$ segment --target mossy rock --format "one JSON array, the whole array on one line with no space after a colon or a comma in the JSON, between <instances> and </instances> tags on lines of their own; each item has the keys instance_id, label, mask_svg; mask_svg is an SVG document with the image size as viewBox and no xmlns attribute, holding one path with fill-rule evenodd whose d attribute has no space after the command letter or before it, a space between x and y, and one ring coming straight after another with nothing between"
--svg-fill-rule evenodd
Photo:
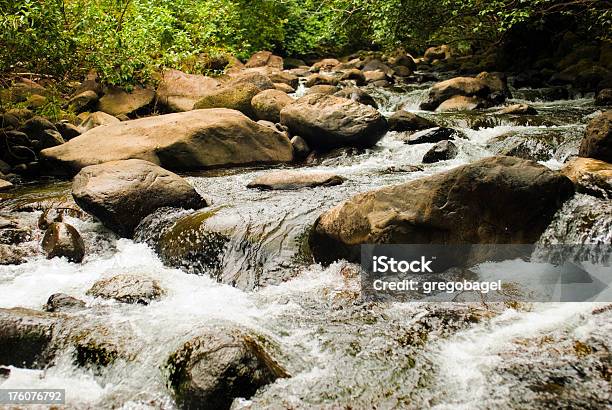
<instances>
[{"instance_id":1,"label":"mossy rock","mask_svg":"<svg viewBox=\"0 0 612 410\"><path fill-rule=\"evenodd\" d=\"M253 84L245 82L245 83L230 84L210 91L207 95L203 97L194 105L194 109L225 108L234 109L240 111L251 118L255 118L251 103L252 98L260 92L260 88Z\"/></svg>"}]
</instances>

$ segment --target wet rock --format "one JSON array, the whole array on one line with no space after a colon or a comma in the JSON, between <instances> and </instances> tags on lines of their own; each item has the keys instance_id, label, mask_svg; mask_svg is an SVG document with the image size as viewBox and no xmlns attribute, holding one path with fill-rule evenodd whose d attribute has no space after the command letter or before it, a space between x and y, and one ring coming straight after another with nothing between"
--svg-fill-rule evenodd
<instances>
[{"instance_id":1,"label":"wet rock","mask_svg":"<svg viewBox=\"0 0 612 410\"><path fill-rule=\"evenodd\" d=\"M43 368L49 362L50 356L49 350L51 346L53 328L57 321L55 317L48 313L22 308L0 309L0 365L9 365L28 368Z\"/></svg>"},{"instance_id":2,"label":"wet rock","mask_svg":"<svg viewBox=\"0 0 612 410\"><path fill-rule=\"evenodd\" d=\"M289 85L282 83L274 83L274 85L275 89L286 93L288 94L293 93L297 90Z\"/></svg>"},{"instance_id":3,"label":"wet rock","mask_svg":"<svg viewBox=\"0 0 612 410\"><path fill-rule=\"evenodd\" d=\"M392 131L402 132L407 131L417 131L437 127L436 124L429 120L404 110L399 110L388 118L389 129Z\"/></svg>"},{"instance_id":4,"label":"wet rock","mask_svg":"<svg viewBox=\"0 0 612 410\"><path fill-rule=\"evenodd\" d=\"M0 192L9 190L10 189L14 186L13 185L11 182L1 179L0 180Z\"/></svg>"},{"instance_id":5,"label":"wet rock","mask_svg":"<svg viewBox=\"0 0 612 410\"><path fill-rule=\"evenodd\" d=\"M435 112L462 111L471 111L483 107L484 105L483 101L477 97L455 96L448 99L443 102L436 108Z\"/></svg>"},{"instance_id":6,"label":"wet rock","mask_svg":"<svg viewBox=\"0 0 612 410\"><path fill-rule=\"evenodd\" d=\"M16 245L28 241L32 240L32 232L30 228L26 226L22 226L17 220L0 217L0 244L11 245Z\"/></svg>"},{"instance_id":7,"label":"wet rock","mask_svg":"<svg viewBox=\"0 0 612 410\"><path fill-rule=\"evenodd\" d=\"M276 123L280 121L280 111L286 106L293 103L294 99L289 96L284 92L276 90L265 90L254 96L251 101L251 105L257 119L270 121Z\"/></svg>"},{"instance_id":8,"label":"wet rock","mask_svg":"<svg viewBox=\"0 0 612 410\"><path fill-rule=\"evenodd\" d=\"M497 93L503 97L501 102L507 98L511 98L512 95L508 87L507 81L507 77L504 73L498 72L483 72L478 74L476 78L481 80L488 86L491 93Z\"/></svg>"},{"instance_id":9,"label":"wet rock","mask_svg":"<svg viewBox=\"0 0 612 410\"><path fill-rule=\"evenodd\" d=\"M521 134L514 132L510 132L494 138L488 142L486 148L498 155L502 155L511 156L534 161L545 161L551 159L554 155L564 137L554 132L549 132L526 134Z\"/></svg>"},{"instance_id":10,"label":"wet rock","mask_svg":"<svg viewBox=\"0 0 612 410\"><path fill-rule=\"evenodd\" d=\"M332 58L327 58L329 59L324 59L316 63L312 66L311 71L315 72L324 71L329 71L340 64L340 61L336 59Z\"/></svg>"},{"instance_id":11,"label":"wet rock","mask_svg":"<svg viewBox=\"0 0 612 410\"><path fill-rule=\"evenodd\" d=\"M309 188L323 186L333 186L342 184L345 179L333 173L321 172L293 171L284 170L280 171L270 172L261 176L250 182L247 186L249 188L255 188L263 190L295 190L303 188Z\"/></svg>"},{"instance_id":12,"label":"wet rock","mask_svg":"<svg viewBox=\"0 0 612 410\"><path fill-rule=\"evenodd\" d=\"M387 123L383 116L374 108L343 98L319 94L313 94L302 98L281 110L281 123L289 127L293 135L299 135L305 139L310 147L314 149L327 149L340 146L353 146L368 147L373 145L387 132Z\"/></svg>"},{"instance_id":13,"label":"wet rock","mask_svg":"<svg viewBox=\"0 0 612 410\"><path fill-rule=\"evenodd\" d=\"M119 161L113 161L83 168L75 178L73 182L72 193L75 200L82 209L94 216L110 229L122 236L131 237L135 228L142 219L157 209L163 207L170 207L198 209L207 206L206 200L202 199L192 186L179 176L152 163L137 159Z\"/></svg>"},{"instance_id":14,"label":"wet rock","mask_svg":"<svg viewBox=\"0 0 612 410\"><path fill-rule=\"evenodd\" d=\"M349 80L354 81L357 86L365 85L366 81L364 74L361 71L357 69L350 69L352 70L347 70L343 72L340 78L341 81L344 81Z\"/></svg>"},{"instance_id":15,"label":"wet rock","mask_svg":"<svg viewBox=\"0 0 612 410\"><path fill-rule=\"evenodd\" d=\"M339 82L337 78L332 76L320 74L314 74L308 77L307 77L305 85L307 87L312 87L316 85L328 85L337 86Z\"/></svg>"},{"instance_id":16,"label":"wet rock","mask_svg":"<svg viewBox=\"0 0 612 410\"><path fill-rule=\"evenodd\" d=\"M612 104L612 88L605 88L607 89L603 89L598 92L595 101L595 105L600 106L611 106Z\"/></svg>"},{"instance_id":17,"label":"wet rock","mask_svg":"<svg viewBox=\"0 0 612 410\"><path fill-rule=\"evenodd\" d=\"M503 108L495 113L497 114L506 115L537 115L538 113L536 109L526 104L515 104Z\"/></svg>"},{"instance_id":18,"label":"wet rock","mask_svg":"<svg viewBox=\"0 0 612 410\"><path fill-rule=\"evenodd\" d=\"M127 92L117 87L109 87L105 92L104 96L98 101L98 110L116 117L124 116L128 116L144 109L152 103L155 97L155 91L147 88L137 87L131 91Z\"/></svg>"},{"instance_id":19,"label":"wet rock","mask_svg":"<svg viewBox=\"0 0 612 410\"><path fill-rule=\"evenodd\" d=\"M412 134L404 141L408 144L436 143L445 140L449 140L457 138L463 138L462 132L450 128L442 127L438 127L433 129L428 129Z\"/></svg>"},{"instance_id":20,"label":"wet rock","mask_svg":"<svg viewBox=\"0 0 612 410\"><path fill-rule=\"evenodd\" d=\"M256 118L251 102L254 97L263 91L254 84L246 82L237 84L230 84L210 90L194 104L194 109L199 109L222 108L233 109L241 112L251 118Z\"/></svg>"},{"instance_id":21,"label":"wet rock","mask_svg":"<svg viewBox=\"0 0 612 410\"><path fill-rule=\"evenodd\" d=\"M452 159L456 157L458 153L458 149L455 144L448 140L444 140L439 142L432 147L424 156L422 160L423 163L433 163L447 160Z\"/></svg>"},{"instance_id":22,"label":"wet rock","mask_svg":"<svg viewBox=\"0 0 612 410\"><path fill-rule=\"evenodd\" d=\"M534 243L544 231L563 202L573 194L573 184L566 177L534 162L511 157L491 157L438 174L405 183L358 195L321 215L316 222L310 238L310 246L316 261L330 263L340 259L359 261L361 244L368 243L452 244L457 243L492 244ZM475 257L466 254L464 258Z\"/></svg>"},{"instance_id":23,"label":"wet rock","mask_svg":"<svg viewBox=\"0 0 612 410\"><path fill-rule=\"evenodd\" d=\"M605 112L591 120L588 125L580 147L579 154L582 157L588 157L598 159L612 164L612 110Z\"/></svg>"},{"instance_id":24,"label":"wet rock","mask_svg":"<svg viewBox=\"0 0 612 410\"><path fill-rule=\"evenodd\" d=\"M246 68L267 67L272 67L282 71L283 68L283 61L282 57L277 56L272 53L268 51L259 51L251 56L245 64Z\"/></svg>"},{"instance_id":25,"label":"wet rock","mask_svg":"<svg viewBox=\"0 0 612 410\"><path fill-rule=\"evenodd\" d=\"M72 97L68 102L69 106L76 112L79 113L91 109L95 107L98 101L98 95L95 91L91 90L86 90Z\"/></svg>"},{"instance_id":26,"label":"wet rock","mask_svg":"<svg viewBox=\"0 0 612 410\"><path fill-rule=\"evenodd\" d=\"M88 295L108 299L113 299L123 303L136 304L136 303L147 305L152 301L160 299L165 293L158 281L145 276L130 274L122 274L97 281L87 292Z\"/></svg>"},{"instance_id":27,"label":"wet rock","mask_svg":"<svg viewBox=\"0 0 612 410\"><path fill-rule=\"evenodd\" d=\"M233 328L205 330L202 334L188 341L169 357L167 364L170 387L173 389L180 407L186 409L229 409L234 399L239 397L250 398L257 390L281 377L288 377L287 373L266 351L259 337L255 337L239 329Z\"/></svg>"},{"instance_id":28,"label":"wet rock","mask_svg":"<svg viewBox=\"0 0 612 410\"><path fill-rule=\"evenodd\" d=\"M56 128L60 134L64 141L68 141L82 134L80 128L66 121L62 121L54 124Z\"/></svg>"},{"instance_id":29,"label":"wet rock","mask_svg":"<svg viewBox=\"0 0 612 410\"><path fill-rule=\"evenodd\" d=\"M571 160L562 168L561 173L569 178L574 184L577 191L606 199L612 199L612 164L594 159L588 158L582 158L578 157Z\"/></svg>"},{"instance_id":30,"label":"wet rock","mask_svg":"<svg viewBox=\"0 0 612 410\"><path fill-rule=\"evenodd\" d=\"M48 259L56 257L66 257L70 262L80 263L83 259L85 255L85 246L80 234L73 226L66 223L59 222L55 222L50 225L46 231L42 241L42 247L46 254Z\"/></svg>"},{"instance_id":31,"label":"wet rock","mask_svg":"<svg viewBox=\"0 0 612 410\"><path fill-rule=\"evenodd\" d=\"M219 86L219 81L213 78L201 75L189 74L184 73L178 70L171 69L164 71L162 80L156 92L157 101L170 112L180 112L192 110L196 102L203 98L211 91Z\"/></svg>"},{"instance_id":32,"label":"wet rock","mask_svg":"<svg viewBox=\"0 0 612 410\"><path fill-rule=\"evenodd\" d=\"M421 166L415 165L407 165L405 166L392 166L385 169L384 173L409 173L422 171L425 169Z\"/></svg>"},{"instance_id":33,"label":"wet rock","mask_svg":"<svg viewBox=\"0 0 612 410\"><path fill-rule=\"evenodd\" d=\"M252 121L238 111L223 109L209 109L156 116L95 128L60 146L41 151L41 155L53 171L71 174L76 174L83 167L109 161L137 158L153 162L172 170L202 169L223 166L236 166L246 164L266 164L292 161L292 152L290 142L285 136Z\"/></svg>"},{"instance_id":34,"label":"wet rock","mask_svg":"<svg viewBox=\"0 0 612 410\"><path fill-rule=\"evenodd\" d=\"M466 77L458 77L437 83L430 89L427 101L423 102L421 105L421 109L428 110L434 110L445 101L455 96L477 97L486 98L490 93L490 89L486 82L478 78Z\"/></svg>"},{"instance_id":35,"label":"wet rock","mask_svg":"<svg viewBox=\"0 0 612 410\"><path fill-rule=\"evenodd\" d=\"M79 126L80 132L84 133L92 129L103 125L107 125L120 123L119 119L113 116L108 114L101 111L96 112L87 114L83 117L82 121Z\"/></svg>"},{"instance_id":36,"label":"wet rock","mask_svg":"<svg viewBox=\"0 0 612 410\"><path fill-rule=\"evenodd\" d=\"M339 91L338 87L334 85L316 85L307 89L304 94L305 95L317 94L334 95Z\"/></svg>"},{"instance_id":37,"label":"wet rock","mask_svg":"<svg viewBox=\"0 0 612 410\"><path fill-rule=\"evenodd\" d=\"M0 265L18 265L24 263L27 256L31 255L21 247L14 245L8 245L0 244Z\"/></svg>"},{"instance_id":38,"label":"wet rock","mask_svg":"<svg viewBox=\"0 0 612 410\"><path fill-rule=\"evenodd\" d=\"M291 140L292 148L293 146L294 157L297 159L304 159L310 154L311 150L306 141L302 137L298 136L294 136Z\"/></svg>"},{"instance_id":39,"label":"wet rock","mask_svg":"<svg viewBox=\"0 0 612 410\"><path fill-rule=\"evenodd\" d=\"M130 331L132 330L121 325L111 324L107 326L96 323L80 322L75 322L61 335L60 343L70 346L74 351L74 360L77 365L94 369L110 365L120 358L127 361L133 360L136 354L134 345L138 346L135 335Z\"/></svg>"},{"instance_id":40,"label":"wet rock","mask_svg":"<svg viewBox=\"0 0 612 410\"><path fill-rule=\"evenodd\" d=\"M84 301L78 299L63 293L57 293L50 296L47 302L43 308L46 312L73 312L82 310L86 308L86 305Z\"/></svg>"},{"instance_id":41,"label":"wet rock","mask_svg":"<svg viewBox=\"0 0 612 410\"><path fill-rule=\"evenodd\" d=\"M359 88L355 87L348 87L336 92L332 94L336 96L348 99L367 105L371 106L377 109L378 105L374 99L366 92Z\"/></svg>"}]
</instances>

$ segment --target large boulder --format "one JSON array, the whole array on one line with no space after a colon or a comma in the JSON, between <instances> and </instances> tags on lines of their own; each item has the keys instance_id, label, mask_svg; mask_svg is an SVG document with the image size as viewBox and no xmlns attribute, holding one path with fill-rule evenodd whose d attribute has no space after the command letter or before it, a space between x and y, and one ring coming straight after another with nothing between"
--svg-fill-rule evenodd
<instances>
[{"instance_id":1,"label":"large boulder","mask_svg":"<svg viewBox=\"0 0 612 410\"><path fill-rule=\"evenodd\" d=\"M612 164L612 110L605 112L591 120L587 127L585 135L581 143L579 154L582 157L588 157L598 159Z\"/></svg>"},{"instance_id":2,"label":"large boulder","mask_svg":"<svg viewBox=\"0 0 612 410\"><path fill-rule=\"evenodd\" d=\"M264 190L295 190L303 188L309 188L323 186L333 186L342 184L345 179L335 174L327 172L318 172L290 171L285 170L267 173L250 182L247 186L249 188L256 188Z\"/></svg>"},{"instance_id":3,"label":"large boulder","mask_svg":"<svg viewBox=\"0 0 612 410\"><path fill-rule=\"evenodd\" d=\"M534 162L511 157L491 157L438 174L409 182L358 195L328 211L318 218L311 235L310 244L315 260L328 264L339 259L358 261L360 256L360 245L369 243L412 244L527 244L536 242L547 227L556 211L573 193L573 184L566 177Z\"/></svg>"},{"instance_id":4,"label":"large boulder","mask_svg":"<svg viewBox=\"0 0 612 410\"><path fill-rule=\"evenodd\" d=\"M424 59L429 62L433 62L435 60L444 60L450 57L451 53L449 46L445 45L435 47L431 47L426 50L424 54Z\"/></svg>"},{"instance_id":5,"label":"large boulder","mask_svg":"<svg viewBox=\"0 0 612 410\"><path fill-rule=\"evenodd\" d=\"M153 102L155 97L155 93L152 89L140 87L135 88L129 92L117 87L110 87L105 90L105 94L98 102L98 110L116 117L125 116L135 113L143 109Z\"/></svg>"},{"instance_id":6,"label":"large boulder","mask_svg":"<svg viewBox=\"0 0 612 410\"><path fill-rule=\"evenodd\" d=\"M486 82L479 78L465 77L457 77L434 84L429 92L428 99L421 104L421 109L428 110L434 110L445 101L455 96L477 97L486 98L490 93L490 89Z\"/></svg>"},{"instance_id":7,"label":"large boulder","mask_svg":"<svg viewBox=\"0 0 612 410\"><path fill-rule=\"evenodd\" d=\"M299 135L304 138L312 149L327 149L342 146L350 146L369 147L374 145L387 132L387 123L383 116L374 108L348 99L329 95L313 94L303 97L294 103L285 107L281 112L281 123L289 128L293 135Z\"/></svg>"},{"instance_id":8,"label":"large boulder","mask_svg":"<svg viewBox=\"0 0 612 410\"><path fill-rule=\"evenodd\" d=\"M123 303L135 304L136 303L146 305L152 301L160 299L165 293L165 292L157 280L142 275L128 274L121 274L112 277L99 280L87 291L87 294L96 297L100 297L106 299L113 299Z\"/></svg>"},{"instance_id":9,"label":"large boulder","mask_svg":"<svg viewBox=\"0 0 612 410\"><path fill-rule=\"evenodd\" d=\"M163 115L123 122L93 129L60 146L41 151L41 155L49 164L49 168L57 173L76 174L82 167L112 161L135 158L149 161L171 170L188 170L259 163L264 164L288 162L292 160L290 141L283 135L252 121L238 111L225 109L210 109Z\"/></svg>"},{"instance_id":10,"label":"large boulder","mask_svg":"<svg viewBox=\"0 0 612 410\"><path fill-rule=\"evenodd\" d=\"M207 95L207 93L219 86L219 81L213 78L201 75L187 74L177 70L171 69L165 71L161 82L156 92L158 102L168 110L174 112L180 112L192 110L196 102Z\"/></svg>"},{"instance_id":11,"label":"large boulder","mask_svg":"<svg viewBox=\"0 0 612 410\"><path fill-rule=\"evenodd\" d=\"M80 234L72 225L61 222L54 222L49 225L42 240L42 247L46 254L48 259L56 257L64 257L73 262L80 263L83 259L85 255L85 244Z\"/></svg>"},{"instance_id":12,"label":"large boulder","mask_svg":"<svg viewBox=\"0 0 612 410\"><path fill-rule=\"evenodd\" d=\"M234 328L214 329L206 329L198 336L188 341L169 357L167 364L170 386L174 390L180 409L229 409L236 397L249 398L260 388L279 378L288 376L285 370L269 355L261 344L262 337L255 337L240 329Z\"/></svg>"},{"instance_id":13,"label":"large boulder","mask_svg":"<svg viewBox=\"0 0 612 410\"><path fill-rule=\"evenodd\" d=\"M257 119L270 121L276 123L280 121L280 111L286 106L294 102L294 100L284 92L276 90L265 90L254 96L251 102L251 105Z\"/></svg>"},{"instance_id":14,"label":"large boulder","mask_svg":"<svg viewBox=\"0 0 612 410\"><path fill-rule=\"evenodd\" d=\"M163 207L190 208L197 209L207 206L206 201L202 199L192 186L179 176L152 163L138 159L115 161L84 167L74 179L72 193L75 200L82 209L96 217L107 227L122 236L131 237L135 228L142 219L157 209Z\"/></svg>"}]
</instances>

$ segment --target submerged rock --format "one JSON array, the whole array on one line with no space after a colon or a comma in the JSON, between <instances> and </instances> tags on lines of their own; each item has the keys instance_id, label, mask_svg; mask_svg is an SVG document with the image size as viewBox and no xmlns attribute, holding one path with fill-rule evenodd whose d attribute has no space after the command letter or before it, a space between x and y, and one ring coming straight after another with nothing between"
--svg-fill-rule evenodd
<instances>
[{"instance_id":1,"label":"submerged rock","mask_svg":"<svg viewBox=\"0 0 612 410\"><path fill-rule=\"evenodd\" d=\"M81 168L105 162L136 158L152 162L171 170L185 170L237 165L288 162L292 160L291 142L285 136L258 124L237 111L224 109L210 109L163 115L118 123L93 129L60 146L44 150L41 154L49 169L56 173L76 174Z\"/></svg>"},{"instance_id":2,"label":"submerged rock","mask_svg":"<svg viewBox=\"0 0 612 410\"><path fill-rule=\"evenodd\" d=\"M84 301L78 299L63 293L55 293L49 297L48 302L44 305L43 309L48 312L73 312L78 311L83 309L87 306Z\"/></svg>"},{"instance_id":3,"label":"submerged rock","mask_svg":"<svg viewBox=\"0 0 612 410\"><path fill-rule=\"evenodd\" d=\"M9 365L28 368L44 368L50 359L50 351L53 329L57 321L56 317L48 313L22 308L0 309L0 365Z\"/></svg>"},{"instance_id":4,"label":"submerged rock","mask_svg":"<svg viewBox=\"0 0 612 410\"><path fill-rule=\"evenodd\" d=\"M343 258L353 262L359 259L361 244L371 243L446 244L460 243L493 244L534 243L544 231L561 204L573 194L573 184L566 177L534 162L511 157L491 157L438 174L405 183L358 195L321 215L315 223L310 239L311 250L316 261L330 263Z\"/></svg>"},{"instance_id":5,"label":"submerged rock","mask_svg":"<svg viewBox=\"0 0 612 410\"><path fill-rule=\"evenodd\" d=\"M564 138L564 136L557 133L545 131L526 134L522 134L515 132L511 132L495 137L488 142L486 148L496 154L499 155L511 156L536 161L545 161L551 159L555 154Z\"/></svg>"},{"instance_id":6,"label":"submerged rock","mask_svg":"<svg viewBox=\"0 0 612 410\"><path fill-rule=\"evenodd\" d=\"M418 116L417 115L404 110L399 110L388 118L389 129L392 131L402 132L407 131L416 131L438 127L435 123L425 118Z\"/></svg>"},{"instance_id":7,"label":"submerged rock","mask_svg":"<svg viewBox=\"0 0 612 410\"><path fill-rule=\"evenodd\" d=\"M423 163L433 163L447 160L452 159L456 157L458 153L458 149L455 144L448 140L444 140L439 142L432 147L424 156L422 160Z\"/></svg>"},{"instance_id":8,"label":"submerged rock","mask_svg":"<svg viewBox=\"0 0 612 410\"><path fill-rule=\"evenodd\" d=\"M344 183L344 178L332 173L320 172L290 171L285 170L267 173L250 182L247 186L249 188L256 188L264 190L294 190L304 188L309 188L321 186L334 186Z\"/></svg>"},{"instance_id":9,"label":"submerged rock","mask_svg":"<svg viewBox=\"0 0 612 410\"><path fill-rule=\"evenodd\" d=\"M497 114L516 115L537 115L538 113L536 109L526 104L515 104L503 108L495 113Z\"/></svg>"},{"instance_id":10,"label":"submerged rock","mask_svg":"<svg viewBox=\"0 0 612 410\"><path fill-rule=\"evenodd\" d=\"M147 305L152 301L157 300L162 297L165 293L158 281L144 276L132 274L122 274L97 281L87 292L88 295L109 299L113 299L123 303L135 303Z\"/></svg>"},{"instance_id":11,"label":"submerged rock","mask_svg":"<svg viewBox=\"0 0 612 410\"><path fill-rule=\"evenodd\" d=\"M352 146L369 147L375 145L387 130L387 123L383 116L374 108L343 98L328 95L312 94L298 100L281 111L281 123L289 127L292 134L302 136L312 149L328 149L341 146Z\"/></svg>"},{"instance_id":12,"label":"submerged rock","mask_svg":"<svg viewBox=\"0 0 612 410\"><path fill-rule=\"evenodd\" d=\"M591 120L587 127L586 132L581 144L579 154L582 157L588 157L593 158L610 163L612 163L612 110L605 112Z\"/></svg>"},{"instance_id":13,"label":"submerged rock","mask_svg":"<svg viewBox=\"0 0 612 410\"><path fill-rule=\"evenodd\" d=\"M336 92L333 95L344 98L359 102L359 103L371 106L374 108L378 109L378 105L372 96L358 87L348 87Z\"/></svg>"},{"instance_id":14,"label":"submerged rock","mask_svg":"<svg viewBox=\"0 0 612 410\"><path fill-rule=\"evenodd\" d=\"M417 132L409 136L405 141L409 145L417 144L430 143L435 143L440 142L444 140L459 138L463 138L463 134L459 131L455 130L451 128L442 127L438 127L433 129L427 129L423 131Z\"/></svg>"},{"instance_id":15,"label":"submerged rock","mask_svg":"<svg viewBox=\"0 0 612 410\"><path fill-rule=\"evenodd\" d=\"M173 207L189 209L197 209L207 206L206 201L181 177L150 162L136 159L120 161L114 161L83 168L75 178L73 183L72 194L76 202L82 209L96 217L107 227L122 236L131 237L135 228L142 219L157 209L163 207Z\"/></svg>"},{"instance_id":16,"label":"submerged rock","mask_svg":"<svg viewBox=\"0 0 612 410\"><path fill-rule=\"evenodd\" d=\"M612 164L594 159L588 158L579 158L573 159L567 163L561 171L566 176L575 184L577 191L608 199L612 199Z\"/></svg>"},{"instance_id":17,"label":"submerged rock","mask_svg":"<svg viewBox=\"0 0 612 410\"><path fill-rule=\"evenodd\" d=\"M169 357L167 364L170 386L174 391L180 407L186 409L229 409L235 398L250 398L257 390L281 377L288 377L287 373L267 352L258 339L240 329L227 328L205 330L202 334L187 342Z\"/></svg>"},{"instance_id":18,"label":"submerged rock","mask_svg":"<svg viewBox=\"0 0 612 410\"><path fill-rule=\"evenodd\" d=\"M48 259L56 257L66 257L70 262L80 263L83 259L85 255L85 245L81 236L77 230L71 225L61 222L54 222L49 225L42 240L42 247L46 254Z\"/></svg>"}]
</instances>

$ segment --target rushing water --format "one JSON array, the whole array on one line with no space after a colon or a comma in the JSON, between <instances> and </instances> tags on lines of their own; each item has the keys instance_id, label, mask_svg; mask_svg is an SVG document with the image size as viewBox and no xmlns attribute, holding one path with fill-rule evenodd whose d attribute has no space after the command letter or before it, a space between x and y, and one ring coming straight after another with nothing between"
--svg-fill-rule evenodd
<instances>
[{"instance_id":1,"label":"rushing water","mask_svg":"<svg viewBox=\"0 0 612 410\"><path fill-rule=\"evenodd\" d=\"M430 175L495 154L499 146L490 142L510 133L548 142L528 148L539 151L542 163L557 170L569 155L575 154L587 121L597 111L590 99L531 102L541 114L529 122L482 112L471 114L420 114L463 131L467 138L456 140L460 153L455 159L410 170L433 144L405 145L398 133L390 132L372 149L337 152L318 159L307 170L331 171L346 178L344 185L294 191L265 192L246 189L247 183L268 169L226 170L188 176L188 180L212 206L201 213L161 210L144 221L137 230L136 241L118 238L90 219L66 218L82 233L89 253L82 264L34 256L20 266L0 266L0 307L41 308L51 294L62 292L86 301L88 308L75 314L93 326L105 326L117 335L130 360L118 360L101 370L76 366L68 348L45 370L12 369L9 378L0 380L0 388L66 388L68 408L174 409L175 405L161 370L168 356L187 340L209 325L230 322L268 337L275 345L273 354L292 376L262 388L253 398L236 400L233 408L427 408L448 409L554 407L555 398L571 407L587 403L594 409L609 406L611 310L597 303L494 305L471 304L365 303L359 299L359 280L342 261L325 268L310 262L305 239L315 219L324 211L357 193ZM612 221L610 202L580 194L563 206L542 239L552 243L611 243ZM122 273L146 274L160 282L167 296L147 306L122 304L89 297L86 292L96 280ZM429 84L391 89L369 89L385 115L402 108L416 113ZM182 255L169 245L163 261L155 251L161 237L182 221L195 229L172 236L171 245L193 251ZM3 203L4 210L15 210L38 198L34 189ZM57 182L38 197L65 195L69 186ZM40 212L17 214L34 224ZM517 101L533 97L533 91L517 91ZM210 273L215 278L185 273ZM35 233L32 246L41 238ZM204 247L215 253L200 253Z\"/></svg>"}]
</instances>

